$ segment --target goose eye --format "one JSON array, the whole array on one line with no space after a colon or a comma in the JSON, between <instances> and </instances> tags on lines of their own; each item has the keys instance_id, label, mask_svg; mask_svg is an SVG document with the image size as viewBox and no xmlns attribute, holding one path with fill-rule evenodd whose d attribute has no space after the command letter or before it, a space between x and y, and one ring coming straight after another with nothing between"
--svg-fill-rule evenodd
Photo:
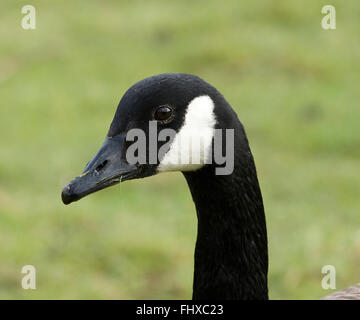
<instances>
[{"instance_id":1,"label":"goose eye","mask_svg":"<svg viewBox=\"0 0 360 320\"><path fill-rule=\"evenodd\" d=\"M168 106L161 106L155 111L154 116L155 120L162 121L169 121L172 119L173 113L173 109Z\"/></svg>"}]
</instances>

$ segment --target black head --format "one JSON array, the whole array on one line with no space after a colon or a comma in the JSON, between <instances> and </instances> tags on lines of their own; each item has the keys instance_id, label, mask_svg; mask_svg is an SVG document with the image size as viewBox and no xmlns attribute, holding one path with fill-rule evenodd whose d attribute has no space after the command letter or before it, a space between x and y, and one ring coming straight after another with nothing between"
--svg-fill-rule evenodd
<instances>
[{"instance_id":1,"label":"black head","mask_svg":"<svg viewBox=\"0 0 360 320\"><path fill-rule=\"evenodd\" d=\"M195 171L207 164L208 150L213 142L213 131L217 128L226 129L235 127L238 122L236 115L220 93L213 87L197 76L177 73L171 73L153 76L140 81L131 87L121 99L104 143L98 152L87 165L81 175L69 183L62 191L62 200L66 205L89 194L126 180L150 176L163 171ZM175 156L188 153L178 142L190 136L192 137L201 136L201 150L198 161L182 162L173 161ZM155 129L156 141L155 148L153 139ZM145 138L145 145L139 143Z\"/></svg>"}]
</instances>

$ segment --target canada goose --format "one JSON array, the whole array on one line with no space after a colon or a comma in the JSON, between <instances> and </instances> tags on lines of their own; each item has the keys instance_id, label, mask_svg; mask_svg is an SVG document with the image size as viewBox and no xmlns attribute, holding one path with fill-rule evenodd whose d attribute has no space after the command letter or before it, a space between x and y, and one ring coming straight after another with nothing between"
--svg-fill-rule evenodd
<instances>
[{"instance_id":1,"label":"canada goose","mask_svg":"<svg viewBox=\"0 0 360 320\"><path fill-rule=\"evenodd\" d=\"M89 194L126 180L141 178L168 171L181 171L185 176L196 207L198 222L198 229L194 261L193 299L268 299L268 287L267 283L268 263L267 235L263 203L253 158L244 129L236 114L222 95L213 87L197 76L177 73L168 73L147 78L135 84L125 93L120 102L103 145L86 167L81 175L69 183L62 191L62 200L66 205ZM216 129L233 129L233 167L230 173L217 174L217 164L208 160L215 149L214 142L214 133ZM132 144L126 137L132 129L141 129L145 134L147 151L144 163L129 163L126 154ZM196 164L177 161L179 154L190 152L186 147L176 142L187 136L195 137L201 134L202 152L199 160ZM161 154L150 164L151 144L148 139L151 134L149 124L153 120L160 129L173 129L176 135L169 140L157 141L156 151ZM219 144L226 145L225 134ZM159 152L165 145L164 153Z\"/></svg>"}]
</instances>

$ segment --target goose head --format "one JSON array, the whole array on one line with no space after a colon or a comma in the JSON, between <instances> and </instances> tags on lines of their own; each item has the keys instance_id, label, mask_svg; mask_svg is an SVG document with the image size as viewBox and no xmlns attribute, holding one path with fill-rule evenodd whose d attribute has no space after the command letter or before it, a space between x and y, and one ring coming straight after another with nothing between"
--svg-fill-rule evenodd
<instances>
[{"instance_id":1,"label":"goose head","mask_svg":"<svg viewBox=\"0 0 360 320\"><path fill-rule=\"evenodd\" d=\"M260 188L253 159L245 132L236 114L224 98L215 88L196 76L185 74L172 73L159 75L142 80L131 87L121 99L104 143L100 149L87 165L81 175L69 183L62 191L62 200L66 205L89 194L126 180L148 177L161 172L179 171L184 174L194 201L198 218L198 231L194 259L194 276L193 299L211 298L216 299L267 299L267 242L265 218Z\"/></svg>"},{"instance_id":2,"label":"goose head","mask_svg":"<svg viewBox=\"0 0 360 320\"><path fill-rule=\"evenodd\" d=\"M148 177L161 172L174 171L190 172L199 170L205 166L214 166L216 148L213 148L214 137L216 130L227 129L231 130L239 124L233 120L237 119L236 114L217 90L199 77L193 75L174 73L168 73L150 77L138 82L127 90L119 104L104 143L94 157L90 160L81 174L63 188L62 199L65 205L76 201L87 195L127 180ZM219 143L222 147L226 135L219 137ZM226 174L231 173L232 168L230 156L229 167ZM232 156L230 143L229 155Z\"/></svg>"}]
</instances>

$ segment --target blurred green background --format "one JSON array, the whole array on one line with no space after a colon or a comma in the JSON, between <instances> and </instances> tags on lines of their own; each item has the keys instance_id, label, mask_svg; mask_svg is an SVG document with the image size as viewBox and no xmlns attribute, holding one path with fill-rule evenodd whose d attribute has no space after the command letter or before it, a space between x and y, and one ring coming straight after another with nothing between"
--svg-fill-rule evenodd
<instances>
[{"instance_id":1,"label":"blurred green background","mask_svg":"<svg viewBox=\"0 0 360 320\"><path fill-rule=\"evenodd\" d=\"M1 0L0 12L0 295L1 299L79 299L178 299L192 297L193 253L196 235L196 214L185 180L180 173L164 174L142 180L128 182L92 195L70 206L64 206L60 199L61 188L79 173L104 140L118 102L127 88L144 77L165 72L184 72L199 75L219 89L235 109L246 128L257 166L267 217L270 256L269 291L271 299L317 299L331 292L321 288L321 270L324 265L335 265L337 272L337 290L360 281L360 169L359 91L360 57L360 4L359 0L305 1L187 1L25 1ZM324 31L321 27L321 7L328 3L337 8L337 30ZM37 30L21 29L21 7L28 3L37 8ZM21 289L21 267L28 264L35 265L37 272L37 290Z\"/></svg>"}]
</instances>

